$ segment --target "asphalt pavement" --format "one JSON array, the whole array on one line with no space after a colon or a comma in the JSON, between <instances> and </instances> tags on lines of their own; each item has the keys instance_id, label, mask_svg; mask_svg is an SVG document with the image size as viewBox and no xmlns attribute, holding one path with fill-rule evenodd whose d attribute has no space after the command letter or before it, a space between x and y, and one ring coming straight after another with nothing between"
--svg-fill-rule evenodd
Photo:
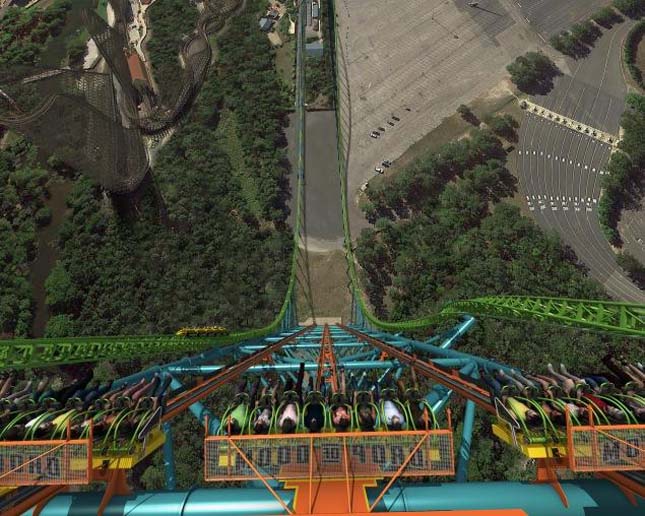
<instances>
[{"instance_id":1,"label":"asphalt pavement","mask_svg":"<svg viewBox=\"0 0 645 516\"><path fill-rule=\"evenodd\" d=\"M343 249L343 232L341 215L340 186L337 161L335 111L313 111L306 114L305 164L304 213L304 228L308 247L315 251ZM295 171L295 155L293 127L295 121L292 115L290 126L286 132L289 143L288 155ZM295 178L291 177L292 192L295 185Z\"/></svg>"}]
</instances>

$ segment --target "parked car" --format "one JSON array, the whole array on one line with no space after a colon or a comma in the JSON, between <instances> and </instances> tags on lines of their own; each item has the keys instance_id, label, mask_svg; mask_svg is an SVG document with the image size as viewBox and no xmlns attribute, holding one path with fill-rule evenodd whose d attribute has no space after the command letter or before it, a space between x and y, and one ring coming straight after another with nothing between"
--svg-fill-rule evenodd
<instances>
[{"instance_id":1,"label":"parked car","mask_svg":"<svg viewBox=\"0 0 645 516\"><path fill-rule=\"evenodd\" d=\"M392 162L389 160L383 160L381 164L383 167L388 168L391 166Z\"/></svg>"},{"instance_id":2,"label":"parked car","mask_svg":"<svg viewBox=\"0 0 645 516\"><path fill-rule=\"evenodd\" d=\"M370 183L366 182L362 184L360 188L361 191L364 192L367 190L368 186L368 184Z\"/></svg>"},{"instance_id":3,"label":"parked car","mask_svg":"<svg viewBox=\"0 0 645 516\"><path fill-rule=\"evenodd\" d=\"M383 127L378 127L377 129L382 132L385 132L385 128Z\"/></svg>"},{"instance_id":4,"label":"parked car","mask_svg":"<svg viewBox=\"0 0 645 516\"><path fill-rule=\"evenodd\" d=\"M379 132L375 131L371 131L370 134L371 137L376 139L379 138L380 134Z\"/></svg>"},{"instance_id":5,"label":"parked car","mask_svg":"<svg viewBox=\"0 0 645 516\"><path fill-rule=\"evenodd\" d=\"M398 121L402 120L400 118L394 115L392 115L392 119L398 122Z\"/></svg>"},{"instance_id":6,"label":"parked car","mask_svg":"<svg viewBox=\"0 0 645 516\"><path fill-rule=\"evenodd\" d=\"M389 121L387 121L387 125L388 124L391 126L395 126L395 124L393 122Z\"/></svg>"},{"instance_id":7,"label":"parked car","mask_svg":"<svg viewBox=\"0 0 645 516\"><path fill-rule=\"evenodd\" d=\"M375 167L374 171L379 174L383 174L384 172L383 168L379 167Z\"/></svg>"}]
</instances>

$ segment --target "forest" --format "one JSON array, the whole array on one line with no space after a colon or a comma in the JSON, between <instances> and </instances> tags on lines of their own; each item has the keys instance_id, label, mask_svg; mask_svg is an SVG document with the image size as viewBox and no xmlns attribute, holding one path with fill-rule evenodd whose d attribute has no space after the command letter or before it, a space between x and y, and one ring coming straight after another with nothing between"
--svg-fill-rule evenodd
<instances>
[{"instance_id":1,"label":"forest","mask_svg":"<svg viewBox=\"0 0 645 516\"><path fill-rule=\"evenodd\" d=\"M217 70L226 109L235 113L237 124L237 135L244 153L245 168L252 174L256 194L262 217L280 225L284 223L288 214L286 203L288 196L288 185L285 129L288 123L287 115L292 108L285 90L276 71L275 55L265 34L257 29L257 13L264 9L266 3L261 0L249 0L244 11L230 20L230 25L217 40L218 57Z\"/></svg>"},{"instance_id":2,"label":"forest","mask_svg":"<svg viewBox=\"0 0 645 516\"><path fill-rule=\"evenodd\" d=\"M387 320L406 320L436 312L447 301L486 295L509 294L559 296L575 298L602 299L607 297L600 285L588 278L584 267L569 247L563 245L555 233L545 233L531 220L523 216L510 198L515 190L515 179L506 168L502 142L486 130L474 129L469 138L445 145L433 153L429 153L395 175L376 184L370 183L363 207L373 227L362 232L357 242L356 257L360 266L364 288L377 315ZM460 341L458 349L522 367L524 371L540 371L550 362L562 362L580 371L596 371L604 354L611 348L635 356L642 351L641 345L633 341L537 324L479 319L476 328ZM518 454L492 437L489 416L479 410L471 454L470 480L529 479L535 472ZM453 418L459 428L462 411L460 402L453 402Z\"/></svg>"},{"instance_id":3,"label":"forest","mask_svg":"<svg viewBox=\"0 0 645 516\"><path fill-rule=\"evenodd\" d=\"M0 150L0 261L3 265L0 269L0 337L19 336L27 336L30 331L33 314L32 289L29 280L29 263L34 259L36 251L36 230L49 222L50 210L43 205L47 195L46 184L49 174L37 162L35 148L21 138Z\"/></svg>"},{"instance_id":4,"label":"forest","mask_svg":"<svg viewBox=\"0 0 645 516\"><path fill-rule=\"evenodd\" d=\"M0 20L0 64L21 65L34 65L39 63L41 55L44 50L49 39L58 36L64 28L67 15L72 6L71 0L58 0L54 5L45 10L37 9L28 10L16 7L9 8Z\"/></svg>"},{"instance_id":5,"label":"forest","mask_svg":"<svg viewBox=\"0 0 645 516\"><path fill-rule=\"evenodd\" d=\"M169 105L175 100L184 72L179 60L180 49L185 39L195 31L199 13L194 4L189 0L168 0L153 3L147 12L148 22L151 28L150 36L146 39L145 48L151 62L154 78L160 90L161 101Z\"/></svg>"}]
</instances>

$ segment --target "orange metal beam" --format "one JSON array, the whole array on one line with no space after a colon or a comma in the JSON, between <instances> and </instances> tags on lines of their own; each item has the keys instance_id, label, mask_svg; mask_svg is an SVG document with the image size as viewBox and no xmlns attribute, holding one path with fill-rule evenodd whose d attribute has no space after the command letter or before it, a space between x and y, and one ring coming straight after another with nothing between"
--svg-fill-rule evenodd
<instances>
[{"instance_id":1,"label":"orange metal beam","mask_svg":"<svg viewBox=\"0 0 645 516\"><path fill-rule=\"evenodd\" d=\"M319 356L318 365L317 378L316 380L317 390L321 391L323 379L327 383L331 385L332 392L338 392L339 386L337 372L336 361L333 346L333 342L328 324L325 324L321 341L321 348Z\"/></svg>"},{"instance_id":2,"label":"orange metal beam","mask_svg":"<svg viewBox=\"0 0 645 516\"><path fill-rule=\"evenodd\" d=\"M489 393L475 384L463 379L455 372L449 373L437 367L433 364L422 360L400 349L385 343L382 341L366 334L343 325L338 325L343 330L368 343L387 353L391 357L397 358L400 361L414 367L416 371L456 392L463 397L472 401L485 410L493 414L497 414L495 408L491 403Z\"/></svg>"},{"instance_id":3,"label":"orange metal beam","mask_svg":"<svg viewBox=\"0 0 645 516\"><path fill-rule=\"evenodd\" d=\"M624 492L629 492L641 498L645 498L645 485L630 478L621 472L604 471L598 474L599 477L608 479L619 487Z\"/></svg>"},{"instance_id":4,"label":"orange metal beam","mask_svg":"<svg viewBox=\"0 0 645 516\"><path fill-rule=\"evenodd\" d=\"M392 476L386 486L382 490L375 500L369 508L369 511L372 512L377 505L393 484L399 477L407 465L418 450L427 438L429 434L425 434L422 438L410 452L405 460L398 469L394 476Z\"/></svg>"},{"instance_id":5,"label":"orange metal beam","mask_svg":"<svg viewBox=\"0 0 645 516\"><path fill-rule=\"evenodd\" d=\"M161 422L168 421L178 414L185 410L191 405L201 400L223 385L238 377L252 366L257 364L278 350L283 346L311 330L314 326L309 326L251 355L247 358L238 363L227 366L219 371L211 378L202 382L193 388L180 394L168 402L167 409L161 419Z\"/></svg>"}]
</instances>

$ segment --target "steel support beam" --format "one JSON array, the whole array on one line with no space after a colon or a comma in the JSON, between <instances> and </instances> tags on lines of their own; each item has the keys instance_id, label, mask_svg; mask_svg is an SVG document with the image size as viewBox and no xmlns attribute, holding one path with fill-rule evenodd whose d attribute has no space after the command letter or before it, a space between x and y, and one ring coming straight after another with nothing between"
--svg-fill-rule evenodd
<instances>
[{"instance_id":1,"label":"steel support beam","mask_svg":"<svg viewBox=\"0 0 645 516\"><path fill-rule=\"evenodd\" d=\"M378 361L380 360L356 361L339 361L339 365L342 365L346 370L367 369L386 369L396 367L401 364L395 360ZM169 373L174 374L208 375L217 372L226 366L221 365L206 365L202 366L182 367L174 367L169 369ZM300 362L292 363L266 364L251 366L246 373L260 373L282 371L298 371ZM312 362L305 362L305 371L315 371L319 364Z\"/></svg>"},{"instance_id":2,"label":"steel support beam","mask_svg":"<svg viewBox=\"0 0 645 516\"><path fill-rule=\"evenodd\" d=\"M456 482L464 482L467 480L468 472L468 468L474 421L475 413L475 405L471 400L467 400L465 407L462 434L461 443L459 451L456 478Z\"/></svg>"},{"instance_id":3,"label":"steel support beam","mask_svg":"<svg viewBox=\"0 0 645 516\"><path fill-rule=\"evenodd\" d=\"M203 427L208 419L208 428L209 434L215 434L220 426L220 420L207 408L199 401L194 401L188 408L193 415ZM183 385L180 381L173 377L170 386L172 390L176 390L183 389Z\"/></svg>"},{"instance_id":4,"label":"steel support beam","mask_svg":"<svg viewBox=\"0 0 645 516\"><path fill-rule=\"evenodd\" d=\"M174 491L176 488L175 463L174 458L174 451L172 439L172 431L170 422L166 422L161 426L165 435L165 439L163 447L163 454L164 470L167 490Z\"/></svg>"},{"instance_id":5,"label":"steel support beam","mask_svg":"<svg viewBox=\"0 0 645 516\"><path fill-rule=\"evenodd\" d=\"M438 368L433 364L419 359L401 350L349 327L341 325L339 326L359 338L365 340L376 347L386 352L392 357L396 358L403 363L414 366L416 371L439 383L453 390L467 399L470 399L489 412L495 413L495 409L491 404L488 392L476 385L450 373Z\"/></svg>"},{"instance_id":6,"label":"steel support beam","mask_svg":"<svg viewBox=\"0 0 645 516\"><path fill-rule=\"evenodd\" d=\"M203 382L191 389L180 394L168 402L166 410L162 417L162 421L167 421L171 419L176 415L202 399L223 385L235 379L245 372L250 367L269 357L282 346L296 339L307 332L311 331L312 327L308 327L300 330L271 345L240 362L231 365L221 370L213 377Z\"/></svg>"}]
</instances>

